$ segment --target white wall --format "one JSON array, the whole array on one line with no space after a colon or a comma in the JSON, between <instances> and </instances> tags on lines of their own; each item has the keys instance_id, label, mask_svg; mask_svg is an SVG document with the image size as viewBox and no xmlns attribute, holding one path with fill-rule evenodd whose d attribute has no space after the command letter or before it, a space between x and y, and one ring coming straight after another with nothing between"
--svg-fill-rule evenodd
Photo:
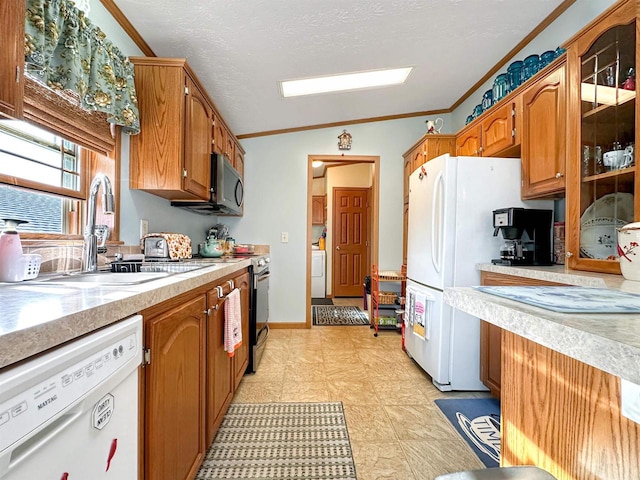
<instances>
[{"instance_id":1,"label":"white wall","mask_svg":"<svg viewBox=\"0 0 640 480\"><path fill-rule=\"evenodd\" d=\"M476 105L480 103L484 92L492 88L495 77L500 73L506 72L507 67L512 61L521 60L532 54L540 54L548 50L554 50L568 40L586 25L613 4L617 0L578 0L570 7L548 27L512 58L505 62L502 69L484 84L452 113L452 122L455 132L462 128L468 115L470 115ZM487 70L494 65L488 65Z\"/></svg>"}]
</instances>

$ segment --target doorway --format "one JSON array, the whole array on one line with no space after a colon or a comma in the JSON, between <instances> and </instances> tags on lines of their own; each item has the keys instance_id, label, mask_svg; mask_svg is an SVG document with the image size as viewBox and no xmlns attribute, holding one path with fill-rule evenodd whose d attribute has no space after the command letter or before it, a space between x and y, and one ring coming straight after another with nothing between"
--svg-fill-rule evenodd
<instances>
[{"instance_id":1,"label":"doorway","mask_svg":"<svg viewBox=\"0 0 640 480\"><path fill-rule=\"evenodd\" d=\"M334 257L336 246L334 242L333 214L335 209L334 202L334 187L349 189L353 188L366 191L366 200L357 201L365 210L360 210L359 215L365 215L362 221L365 227L359 231L366 236L361 243L366 247L364 260L359 267L351 271L351 279L352 291L341 293L350 296L357 290L356 296L362 296L362 282L370 270L371 264L377 262L378 254L379 170L379 156L320 155L308 155L308 180L307 261L307 282L306 327L311 328L311 269L312 243L318 243L318 229L316 224L312 226L314 194L317 198L318 191L314 191L313 161L323 161L323 168L328 171L325 190L327 211L326 226L327 231L325 240L327 272L327 297L335 297ZM353 265L343 256L342 260L347 269L352 269Z\"/></svg>"}]
</instances>

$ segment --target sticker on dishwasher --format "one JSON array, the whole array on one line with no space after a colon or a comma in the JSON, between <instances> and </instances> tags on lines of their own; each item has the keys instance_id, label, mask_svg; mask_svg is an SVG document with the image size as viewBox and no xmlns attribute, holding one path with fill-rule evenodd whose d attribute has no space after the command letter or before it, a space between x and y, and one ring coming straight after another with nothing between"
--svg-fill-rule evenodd
<instances>
[{"instance_id":1,"label":"sticker on dishwasher","mask_svg":"<svg viewBox=\"0 0 640 480\"><path fill-rule=\"evenodd\" d=\"M92 414L92 423L94 428L101 430L108 424L113 414L114 408L114 398L112 394L107 394L99 400L94 406Z\"/></svg>"}]
</instances>

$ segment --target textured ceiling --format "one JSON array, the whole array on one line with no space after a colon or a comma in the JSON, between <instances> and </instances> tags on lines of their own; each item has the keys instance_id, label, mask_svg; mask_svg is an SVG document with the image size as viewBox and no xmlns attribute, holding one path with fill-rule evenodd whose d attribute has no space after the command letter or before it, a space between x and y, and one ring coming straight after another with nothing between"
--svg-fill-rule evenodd
<instances>
[{"instance_id":1,"label":"textured ceiling","mask_svg":"<svg viewBox=\"0 0 640 480\"><path fill-rule=\"evenodd\" d=\"M186 57L232 131L237 135L376 117L449 108L563 1L558 0L183 0L114 0L158 57ZM402 66L415 66L405 85L350 92L283 99L277 83L281 80Z\"/></svg>"}]
</instances>

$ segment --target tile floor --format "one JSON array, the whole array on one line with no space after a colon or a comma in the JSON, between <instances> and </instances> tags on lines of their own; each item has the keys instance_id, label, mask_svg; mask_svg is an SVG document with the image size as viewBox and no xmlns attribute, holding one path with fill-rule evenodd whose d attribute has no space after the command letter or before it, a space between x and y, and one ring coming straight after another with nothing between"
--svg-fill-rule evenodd
<instances>
[{"instance_id":1,"label":"tile floor","mask_svg":"<svg viewBox=\"0 0 640 480\"><path fill-rule=\"evenodd\" d=\"M358 480L430 480L441 474L484 467L483 465L449 423L433 401L438 398L487 396L481 392L465 392L443 393L434 387L430 379L401 349L401 337L397 332L381 331L376 339L368 326L315 326L310 329L272 329L259 370L256 374L245 376L233 401L240 403L316 401L339 401L343 402L355 462ZM357 305L362 309L362 299L333 299L336 305Z\"/></svg>"}]
</instances>

